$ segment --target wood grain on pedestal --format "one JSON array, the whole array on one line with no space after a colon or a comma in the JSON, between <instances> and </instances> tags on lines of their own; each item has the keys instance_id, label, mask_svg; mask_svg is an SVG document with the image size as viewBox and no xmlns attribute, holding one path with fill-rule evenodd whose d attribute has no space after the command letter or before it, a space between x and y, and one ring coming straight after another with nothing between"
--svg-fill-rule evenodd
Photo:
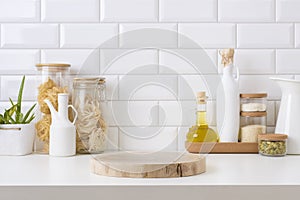
<instances>
[{"instance_id":1,"label":"wood grain on pedestal","mask_svg":"<svg viewBox=\"0 0 300 200\"><path fill-rule=\"evenodd\" d=\"M192 154L181 152L118 152L116 153L109 153L101 155L95 156L91 161L91 171L96 174L106 176L120 177L141 178L162 178L183 177L195 175L205 172L206 166L205 157L196 154Z\"/></svg>"}]
</instances>

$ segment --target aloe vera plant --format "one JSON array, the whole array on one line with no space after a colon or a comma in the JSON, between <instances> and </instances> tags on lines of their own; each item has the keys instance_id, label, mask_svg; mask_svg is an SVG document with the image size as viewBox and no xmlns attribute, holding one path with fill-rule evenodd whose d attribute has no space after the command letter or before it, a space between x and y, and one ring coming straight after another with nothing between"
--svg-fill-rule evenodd
<instances>
[{"instance_id":1,"label":"aloe vera plant","mask_svg":"<svg viewBox=\"0 0 300 200\"><path fill-rule=\"evenodd\" d=\"M34 113L32 113L33 109L35 108L36 104L35 104L29 109L25 115L22 112L21 105L22 107L22 99L24 86L25 80L25 76L23 76L19 90L18 96L17 103L14 103L11 98L9 98L10 104L11 102L11 107L7 109L4 110L6 111L2 114L0 114L0 124L29 124L35 117Z\"/></svg>"}]
</instances>

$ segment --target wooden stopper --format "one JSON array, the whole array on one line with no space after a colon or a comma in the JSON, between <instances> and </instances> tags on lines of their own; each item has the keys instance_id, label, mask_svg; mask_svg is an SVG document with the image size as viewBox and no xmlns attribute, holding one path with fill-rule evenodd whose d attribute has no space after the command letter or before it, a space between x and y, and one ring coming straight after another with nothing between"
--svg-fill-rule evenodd
<instances>
[{"instance_id":1,"label":"wooden stopper","mask_svg":"<svg viewBox=\"0 0 300 200\"><path fill-rule=\"evenodd\" d=\"M70 64L60 63L40 63L35 65L37 66L35 67L70 67L71 65Z\"/></svg>"},{"instance_id":2,"label":"wooden stopper","mask_svg":"<svg viewBox=\"0 0 300 200\"><path fill-rule=\"evenodd\" d=\"M220 54L222 58L221 62L225 68L228 65L233 63L234 55L234 49L232 48L228 49L224 49L219 51L219 55Z\"/></svg>"},{"instance_id":3,"label":"wooden stopper","mask_svg":"<svg viewBox=\"0 0 300 200\"><path fill-rule=\"evenodd\" d=\"M267 112L240 112L240 116L247 117L262 117L267 116Z\"/></svg>"},{"instance_id":4,"label":"wooden stopper","mask_svg":"<svg viewBox=\"0 0 300 200\"><path fill-rule=\"evenodd\" d=\"M242 98L266 98L267 97L267 93L241 93L240 96Z\"/></svg>"},{"instance_id":5,"label":"wooden stopper","mask_svg":"<svg viewBox=\"0 0 300 200\"><path fill-rule=\"evenodd\" d=\"M201 91L197 93L197 103L200 104L205 104L206 102L207 97L206 96L206 92L205 91Z\"/></svg>"},{"instance_id":6,"label":"wooden stopper","mask_svg":"<svg viewBox=\"0 0 300 200\"><path fill-rule=\"evenodd\" d=\"M258 136L258 140L284 140L288 138L289 137L285 134L273 134L267 133L269 134L259 134Z\"/></svg>"}]
</instances>

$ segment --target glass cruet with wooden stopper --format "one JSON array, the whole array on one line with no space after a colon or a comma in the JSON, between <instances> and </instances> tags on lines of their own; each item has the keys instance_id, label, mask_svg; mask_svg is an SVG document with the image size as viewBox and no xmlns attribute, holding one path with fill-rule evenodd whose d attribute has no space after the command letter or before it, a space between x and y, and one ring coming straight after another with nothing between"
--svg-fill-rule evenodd
<instances>
[{"instance_id":1,"label":"glass cruet with wooden stopper","mask_svg":"<svg viewBox=\"0 0 300 200\"><path fill-rule=\"evenodd\" d=\"M207 98L205 92L198 92L197 95L197 104L196 121L196 125L195 125L190 128L186 138L188 142L217 142L219 141L219 137L217 133L211 128L209 126L207 122L206 115L206 109L207 101L206 103Z\"/></svg>"}]
</instances>

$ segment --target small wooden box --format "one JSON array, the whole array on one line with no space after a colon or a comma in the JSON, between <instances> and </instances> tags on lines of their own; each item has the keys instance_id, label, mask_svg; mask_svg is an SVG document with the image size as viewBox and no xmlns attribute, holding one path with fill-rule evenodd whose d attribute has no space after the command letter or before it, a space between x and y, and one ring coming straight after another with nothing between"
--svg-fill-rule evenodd
<instances>
[{"instance_id":1,"label":"small wooden box","mask_svg":"<svg viewBox=\"0 0 300 200\"><path fill-rule=\"evenodd\" d=\"M185 146L188 152L193 153L215 153L215 154L219 153L236 154L240 153L240 154L244 153L251 154L257 154L258 152L258 143L250 143L232 142L228 142L212 143L206 142L208 143L196 142L187 142L186 141Z\"/></svg>"}]
</instances>

